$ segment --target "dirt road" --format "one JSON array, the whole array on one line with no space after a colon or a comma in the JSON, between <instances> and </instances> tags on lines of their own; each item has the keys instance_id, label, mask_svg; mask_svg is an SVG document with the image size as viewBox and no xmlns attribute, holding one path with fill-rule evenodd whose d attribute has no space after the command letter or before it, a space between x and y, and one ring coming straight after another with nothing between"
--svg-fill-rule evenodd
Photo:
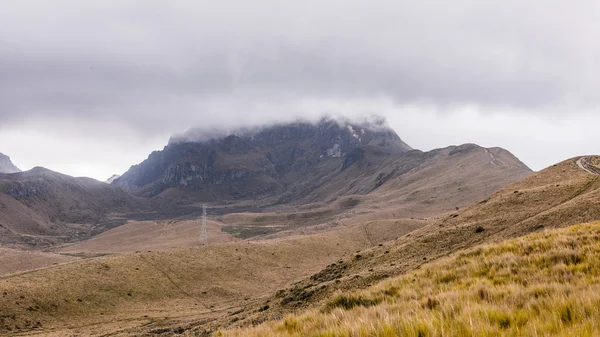
<instances>
[{"instance_id":1,"label":"dirt road","mask_svg":"<svg viewBox=\"0 0 600 337\"><path fill-rule=\"evenodd\" d=\"M577 161L577 165L582 169L586 171L591 174L598 175L600 175L600 169L592 165L592 156L586 156L579 158Z\"/></svg>"}]
</instances>

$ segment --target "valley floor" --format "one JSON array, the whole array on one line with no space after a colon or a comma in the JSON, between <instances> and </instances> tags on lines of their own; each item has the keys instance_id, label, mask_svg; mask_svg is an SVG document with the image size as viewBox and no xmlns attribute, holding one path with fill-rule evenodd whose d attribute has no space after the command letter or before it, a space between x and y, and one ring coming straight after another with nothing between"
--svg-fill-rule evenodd
<instances>
[{"instance_id":1,"label":"valley floor","mask_svg":"<svg viewBox=\"0 0 600 337\"><path fill-rule=\"evenodd\" d=\"M402 235L422 226L424 222L410 221L386 221L364 225L344 227L310 235L301 235L265 240L215 243L205 247L191 246L186 248L158 251L141 251L81 260L76 263L66 263L47 268L0 277L0 334L33 334L55 336L75 334L86 336L108 334L134 336L144 333L156 334L163 332L168 334L177 329L213 321L258 305L264 298L295 281L315 273L341 257ZM98 251L103 238L90 242L91 251ZM132 225L131 230L136 233L137 227ZM187 227L184 223L181 228L184 232ZM173 230L180 231L176 225Z\"/></svg>"}]
</instances>

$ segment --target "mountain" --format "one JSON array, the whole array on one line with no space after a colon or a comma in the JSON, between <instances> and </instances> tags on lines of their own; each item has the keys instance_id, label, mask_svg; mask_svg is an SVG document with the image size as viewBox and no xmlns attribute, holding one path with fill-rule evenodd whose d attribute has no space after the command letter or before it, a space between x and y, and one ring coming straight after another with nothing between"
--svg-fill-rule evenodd
<instances>
[{"instance_id":1,"label":"mountain","mask_svg":"<svg viewBox=\"0 0 600 337\"><path fill-rule=\"evenodd\" d=\"M68 335L74 325L82 327L81 334L110 334L119 326L120 335L166 334L193 328L199 334L232 324L254 324L316 304L336 291L352 290L414 268L425 262L492 239L496 222L499 229L540 210L514 200L513 185L489 197L495 190L532 175L532 171L507 150L467 144L426 151L410 149L382 120L369 123L342 122L325 119L317 123L293 123L239 131L230 134L204 136L195 131L173 138L162 151L157 151L109 185L92 180L70 177L42 169L0 177L0 222L3 226L0 238L9 243L35 241L35 245L70 242L60 247L53 247L53 255L38 256L35 265L48 268L0 277L7 301L0 301L0 333L38 329ZM209 201L209 246L198 246L201 220L197 201ZM7 250L3 253L13 262L5 273L25 270L29 267L22 262L31 255ZM62 264L56 253L94 259L69 260ZM576 167L564 175L579 178L587 172ZM156 217L139 222L140 214L149 211ZM566 209L561 220L575 219L575 213ZM484 208L508 201L514 207ZM543 192L552 195L554 181ZM529 226L512 235L532 231ZM567 199L562 194L551 202ZM483 232L476 232L477 225L484 227ZM498 212L507 218L500 222ZM466 207L483 199L484 203Z\"/></svg>"},{"instance_id":2,"label":"mountain","mask_svg":"<svg viewBox=\"0 0 600 337\"><path fill-rule=\"evenodd\" d=\"M531 173L507 151L498 148L487 149L469 144L461 146L453 146L428 153L413 151L382 160L367 151L364 158L323 185L311 191L303 200L322 200L327 202L308 202L299 204L297 200L290 200L288 204L261 207L249 200L239 202L247 206L245 210L228 210L223 207L236 207L235 204L222 205L210 204L208 211L210 218L218 216L218 221L207 221L211 244L238 239L271 240L298 234L305 235L314 232L317 227L320 231L365 224L375 228L380 223L395 223L399 219L420 219L433 217L461 208L488 197L494 191ZM197 245L197 229L201 212L197 211L195 216L169 220L167 225L162 221L131 222L71 246L64 252L90 254L141 251L163 247L181 247ZM296 191L285 191L282 195L297 195ZM351 195L340 197L330 190ZM492 153L495 164L490 164Z\"/></svg>"},{"instance_id":3,"label":"mountain","mask_svg":"<svg viewBox=\"0 0 600 337\"><path fill-rule=\"evenodd\" d=\"M21 172L21 170L13 164L9 157L1 153L0 154L0 173L9 173L7 174Z\"/></svg>"},{"instance_id":4,"label":"mountain","mask_svg":"<svg viewBox=\"0 0 600 337\"><path fill-rule=\"evenodd\" d=\"M110 178L106 180L106 183L111 184L117 179L120 178L120 175L115 174L110 177Z\"/></svg>"},{"instance_id":5,"label":"mountain","mask_svg":"<svg viewBox=\"0 0 600 337\"><path fill-rule=\"evenodd\" d=\"M0 216L1 244L43 247L59 243L86 240L95 235L134 220L170 220L197 219L201 213L196 201L210 202L212 214L251 212L257 223L222 224L223 231L241 239L295 230L352 217L360 221L373 218L419 218L432 216L465 206L488 195L499 188L529 175L532 171L508 151L498 148L486 149L473 144L449 147L426 152L411 149L381 118L357 124L324 119L317 123L297 123L277 125L251 130L245 129L231 135L204 139L193 133L173 138L164 150L152 153L147 160L131 169L108 185L91 179L71 177L40 168L21 173L0 176ZM268 211L287 220L274 226L267 221L259 221ZM173 237L173 242L188 242L183 238ZM360 216L351 216L352 212L360 212Z\"/></svg>"},{"instance_id":6,"label":"mountain","mask_svg":"<svg viewBox=\"0 0 600 337\"><path fill-rule=\"evenodd\" d=\"M370 122L361 122L338 121L325 118L314 124L306 122L275 125L252 130L240 130L227 136L203 137L197 131L175 138L161 151L153 152L147 160L133 167L112 183L140 196L151 197L159 195L173 199L211 202L229 200L263 200L267 204L303 204L313 202L330 202L342 196L356 194L368 194L405 174L423 170L435 175L459 172L475 171L467 166L458 168L434 166L435 158L447 157L460 158L475 150L480 152L478 159L484 166L473 165L487 172L494 172L495 177L508 177L504 184L518 180L531 172L529 168L505 150L491 148L505 159L497 162L490 150L473 145L467 145L425 152L412 149L389 127L384 119L378 118ZM476 175L482 172L471 172Z\"/></svg>"},{"instance_id":7,"label":"mountain","mask_svg":"<svg viewBox=\"0 0 600 337\"><path fill-rule=\"evenodd\" d=\"M323 119L315 124L304 122L276 125L253 130L241 129L229 135L196 141L188 136L173 138L163 150L154 152L142 163L135 166L112 183L138 195L151 197L162 194L171 196L192 195L196 198L208 201L263 198L276 195L309 179L317 179L339 170L350 164L360 154L355 151L368 146L392 153L401 153L411 150L382 119L367 123L338 122L332 119Z\"/></svg>"},{"instance_id":8,"label":"mountain","mask_svg":"<svg viewBox=\"0 0 600 337\"><path fill-rule=\"evenodd\" d=\"M75 178L38 167L29 171L11 174L0 174L0 244L11 245L43 246L54 243L82 239L124 223L123 214L138 210L146 210L150 208L146 201L131 196L118 187L105 184L89 178Z\"/></svg>"}]
</instances>

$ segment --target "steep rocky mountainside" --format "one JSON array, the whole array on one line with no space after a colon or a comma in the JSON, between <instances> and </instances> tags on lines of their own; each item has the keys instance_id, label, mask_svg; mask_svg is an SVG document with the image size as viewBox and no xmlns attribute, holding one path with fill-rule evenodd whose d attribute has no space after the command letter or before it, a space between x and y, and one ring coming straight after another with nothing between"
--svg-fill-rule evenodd
<instances>
[{"instance_id":1,"label":"steep rocky mountainside","mask_svg":"<svg viewBox=\"0 0 600 337\"><path fill-rule=\"evenodd\" d=\"M183 138L173 140L163 150L152 153L147 160L134 167L112 183L142 196L154 196L167 193L171 196L193 192L196 198L211 200L223 200L272 196L286 190L291 186L297 186L306 183L306 179L313 180L344 169L363 157L364 149L368 147L390 154L402 153L412 149L381 119L368 123L343 123L329 119L324 119L315 124L301 122L290 124L276 125L256 130L240 130L230 135L197 142Z\"/></svg>"},{"instance_id":2,"label":"steep rocky mountainside","mask_svg":"<svg viewBox=\"0 0 600 337\"><path fill-rule=\"evenodd\" d=\"M108 185L89 178L75 178L40 168L35 168L29 171L12 174L0 174L0 244L37 246L85 238L107 229L123 223L122 217L123 213L150 209L147 201L131 196L118 187Z\"/></svg>"},{"instance_id":3,"label":"steep rocky mountainside","mask_svg":"<svg viewBox=\"0 0 600 337\"><path fill-rule=\"evenodd\" d=\"M9 173L7 174L21 172L21 170L13 164L9 157L1 153L0 154L0 173Z\"/></svg>"}]
</instances>

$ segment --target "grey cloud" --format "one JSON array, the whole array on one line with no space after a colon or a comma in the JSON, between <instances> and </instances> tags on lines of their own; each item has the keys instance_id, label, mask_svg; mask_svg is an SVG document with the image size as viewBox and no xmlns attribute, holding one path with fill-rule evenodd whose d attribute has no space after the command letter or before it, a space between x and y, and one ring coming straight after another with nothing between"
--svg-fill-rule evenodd
<instances>
[{"instance_id":1,"label":"grey cloud","mask_svg":"<svg viewBox=\"0 0 600 337\"><path fill-rule=\"evenodd\" d=\"M228 108L259 105L263 102L292 102L307 99L367 99L380 96L389 97L400 104L421 102L438 105L475 104L483 106L514 107L538 113L551 106L585 107L599 105L598 57L600 53L596 33L600 27L596 15L600 6L595 1L581 1L577 6L560 1L456 1L450 5L445 1L400 2L396 1L261 1L257 2L161 1L24 1L4 3L0 12L0 126L25 117L46 116L84 116L92 118L115 118L143 130L163 127L164 115L184 119L199 113L210 120L217 112L236 117L248 113L242 110L224 111Z\"/></svg>"},{"instance_id":2,"label":"grey cloud","mask_svg":"<svg viewBox=\"0 0 600 337\"><path fill-rule=\"evenodd\" d=\"M185 142L203 142L227 136L233 134L240 136L251 136L261 131L263 125L259 125L260 123L254 125L247 123L239 124L231 123L227 124L223 124L203 125L189 129L184 132L173 135L169 140L169 144ZM388 131L391 127L385 116L379 115L358 114L348 118L349 115L329 114L316 115L307 115L303 117L295 117L293 114L286 119L277 118L279 119L271 118L271 123L284 122L303 123L316 124L320 122L334 122L344 129L349 125L359 126L368 130L375 131Z\"/></svg>"}]
</instances>

